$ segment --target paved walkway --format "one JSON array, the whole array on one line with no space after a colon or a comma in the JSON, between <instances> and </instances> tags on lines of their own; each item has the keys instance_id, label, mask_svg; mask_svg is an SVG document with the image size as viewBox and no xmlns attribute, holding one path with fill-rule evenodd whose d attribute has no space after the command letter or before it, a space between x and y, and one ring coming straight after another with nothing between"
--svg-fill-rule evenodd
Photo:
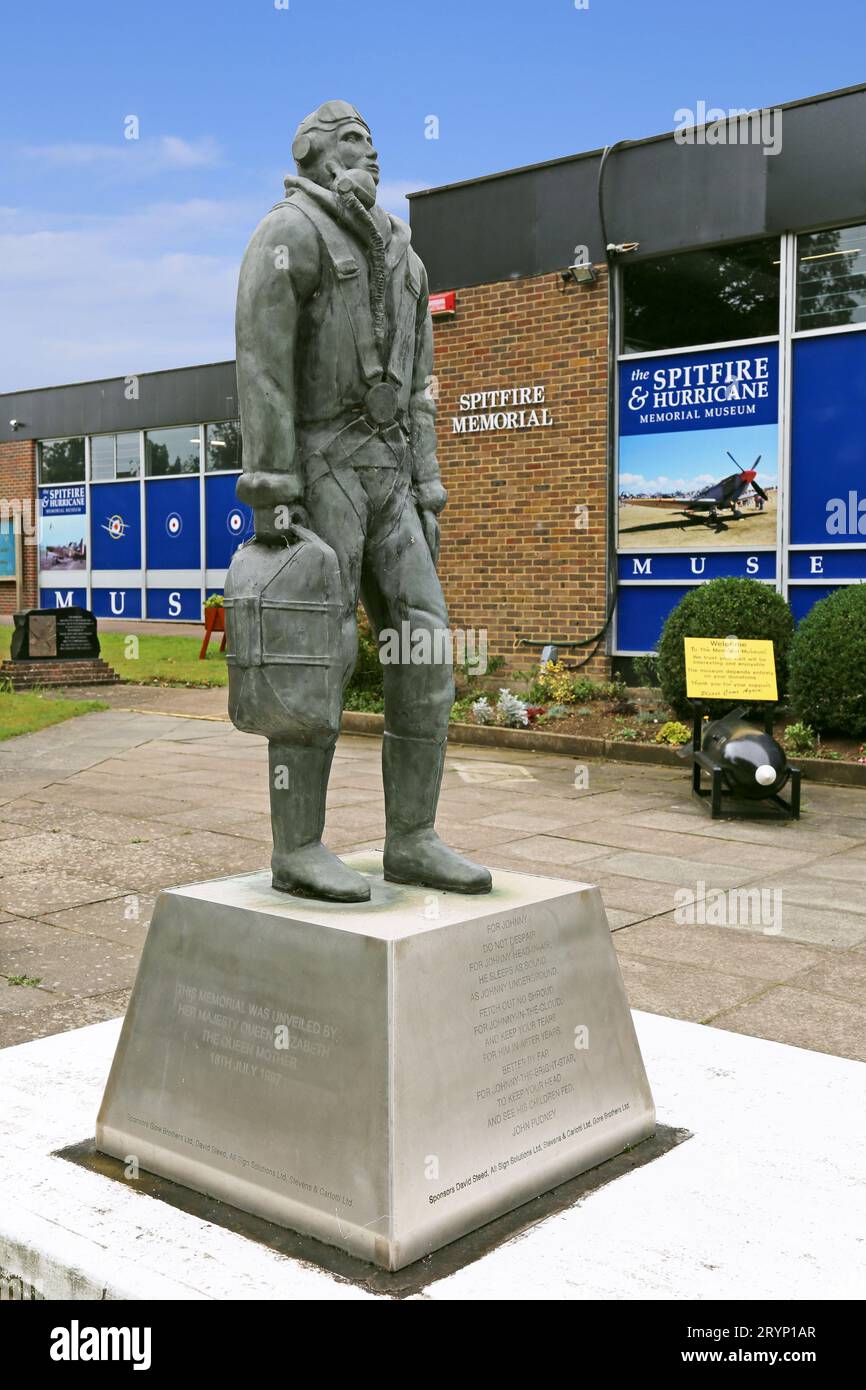
<instances>
[{"instance_id":1,"label":"paved walkway","mask_svg":"<svg viewBox=\"0 0 866 1390\"><path fill-rule=\"evenodd\" d=\"M574 764L568 757L457 747L449 755L437 826L452 844L490 865L595 882L601 886L632 1007L866 1061L866 791L819 786L807 788L800 825L713 822L690 800L686 770L590 762L587 787L575 787ZM156 893L163 886L263 867L269 854L265 744L225 723L225 692L121 687L111 692L113 709L0 744L0 977L0 1045L14 1044L115 1016L124 1010ZM383 844L384 821L377 738L342 737L330 787L327 843L337 851ZM684 923L682 896L708 895ZM730 890L763 889L747 898Z\"/></svg>"}]
</instances>

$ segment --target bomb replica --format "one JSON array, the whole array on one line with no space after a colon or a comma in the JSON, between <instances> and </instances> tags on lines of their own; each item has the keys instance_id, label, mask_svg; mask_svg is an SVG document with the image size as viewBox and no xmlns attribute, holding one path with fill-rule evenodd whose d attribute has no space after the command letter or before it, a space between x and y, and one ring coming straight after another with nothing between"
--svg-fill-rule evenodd
<instances>
[{"instance_id":1,"label":"bomb replica","mask_svg":"<svg viewBox=\"0 0 866 1390\"><path fill-rule=\"evenodd\" d=\"M748 718L747 706L738 706L722 718L704 725L702 704L695 703L692 755L693 761L693 793L709 810L713 819L721 815L740 817L757 815L778 816L787 819L800 819L800 769L791 766L781 745L773 738L771 715L765 714L763 727ZM790 787L789 800L785 801L780 794L786 784ZM710 788L702 786L703 773L710 776ZM768 802L767 807L757 810L755 802Z\"/></svg>"}]
</instances>

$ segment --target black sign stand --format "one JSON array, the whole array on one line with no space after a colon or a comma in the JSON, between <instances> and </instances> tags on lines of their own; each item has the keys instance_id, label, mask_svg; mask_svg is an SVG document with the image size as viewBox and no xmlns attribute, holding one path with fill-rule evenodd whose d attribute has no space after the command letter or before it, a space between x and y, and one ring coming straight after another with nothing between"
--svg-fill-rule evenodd
<instances>
[{"instance_id":1,"label":"black sign stand","mask_svg":"<svg viewBox=\"0 0 866 1390\"><path fill-rule=\"evenodd\" d=\"M790 784L789 800L785 801L777 791L753 804L746 805L743 798L728 790L723 783L723 769L702 751L704 705L702 701L692 700L693 715L692 772L692 793L708 811L712 819L720 818L791 820L800 819L801 770L789 764L783 786ZM774 706L773 702L760 702L764 704L763 719L765 733L772 737L772 717ZM704 787L702 781L704 772L710 776L710 787ZM762 801L763 809L757 809Z\"/></svg>"}]
</instances>

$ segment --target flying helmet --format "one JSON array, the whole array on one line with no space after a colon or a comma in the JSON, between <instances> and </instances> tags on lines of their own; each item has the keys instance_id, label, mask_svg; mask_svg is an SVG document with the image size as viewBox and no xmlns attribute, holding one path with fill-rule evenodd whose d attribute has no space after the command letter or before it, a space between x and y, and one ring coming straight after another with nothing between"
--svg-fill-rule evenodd
<instances>
[{"instance_id":1,"label":"flying helmet","mask_svg":"<svg viewBox=\"0 0 866 1390\"><path fill-rule=\"evenodd\" d=\"M298 127L292 144L292 154L298 166L309 160L314 147L313 137L315 133L332 134L340 125L350 122L360 123L370 135L370 129L356 108L349 103L342 100L328 100L315 111L304 118Z\"/></svg>"}]
</instances>

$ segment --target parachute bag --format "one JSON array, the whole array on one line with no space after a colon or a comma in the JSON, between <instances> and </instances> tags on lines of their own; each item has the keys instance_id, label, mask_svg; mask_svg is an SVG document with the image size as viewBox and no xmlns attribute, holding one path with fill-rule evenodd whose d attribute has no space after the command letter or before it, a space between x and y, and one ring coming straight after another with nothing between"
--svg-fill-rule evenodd
<instances>
[{"instance_id":1,"label":"parachute bag","mask_svg":"<svg viewBox=\"0 0 866 1390\"><path fill-rule=\"evenodd\" d=\"M241 546L232 558L224 589L230 719L239 730L273 739L320 745L330 742L339 731L342 700L342 664L340 650L341 579L336 553L314 533L299 526L291 526L284 545L266 545L254 539Z\"/></svg>"}]
</instances>

